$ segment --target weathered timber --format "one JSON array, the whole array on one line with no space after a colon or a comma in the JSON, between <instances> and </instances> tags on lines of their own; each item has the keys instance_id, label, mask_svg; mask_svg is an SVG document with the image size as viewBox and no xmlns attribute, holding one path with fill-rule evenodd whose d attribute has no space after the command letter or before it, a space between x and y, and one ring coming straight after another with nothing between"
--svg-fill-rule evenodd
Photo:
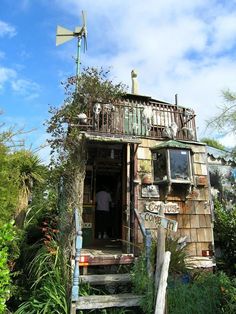
<instances>
[{"instance_id":1,"label":"weathered timber","mask_svg":"<svg viewBox=\"0 0 236 314\"><path fill-rule=\"evenodd\" d=\"M165 303L166 297L165 299L166 294L167 280L168 276L169 266L171 254L168 250L166 253L165 251L164 259L161 271L159 283L157 296L156 301L155 314L164 314L165 308Z\"/></svg>"},{"instance_id":2,"label":"weathered timber","mask_svg":"<svg viewBox=\"0 0 236 314\"><path fill-rule=\"evenodd\" d=\"M100 309L104 308L119 307L135 307L140 305L141 296L140 295L136 295L129 293L125 294L107 295L94 295L83 297L79 297L79 301L77 301L76 305L76 309L79 310Z\"/></svg>"},{"instance_id":3,"label":"weathered timber","mask_svg":"<svg viewBox=\"0 0 236 314\"><path fill-rule=\"evenodd\" d=\"M131 281L131 275L127 273L125 274L110 274L92 275L84 275L80 276L80 278L81 282L86 283L97 285L101 285L108 284L113 283L111 284L127 283Z\"/></svg>"},{"instance_id":4,"label":"weathered timber","mask_svg":"<svg viewBox=\"0 0 236 314\"><path fill-rule=\"evenodd\" d=\"M156 261L155 280L155 290L157 291L160 279L161 273L161 269L163 264L165 251L165 229L161 226L159 226L158 231L157 248L156 257ZM160 215L164 215L164 208L165 207L161 206L160 211Z\"/></svg>"}]
</instances>

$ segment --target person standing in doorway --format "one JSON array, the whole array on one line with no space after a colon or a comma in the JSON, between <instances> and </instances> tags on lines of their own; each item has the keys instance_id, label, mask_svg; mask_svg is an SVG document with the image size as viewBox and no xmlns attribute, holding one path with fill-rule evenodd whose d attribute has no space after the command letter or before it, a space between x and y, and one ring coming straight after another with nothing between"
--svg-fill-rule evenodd
<instances>
[{"instance_id":1,"label":"person standing in doorway","mask_svg":"<svg viewBox=\"0 0 236 314\"><path fill-rule=\"evenodd\" d=\"M96 230L97 238L101 239L101 238L105 239L109 238L110 230L110 212L112 201L110 193L107 190L105 186L102 186L98 193L96 195Z\"/></svg>"}]
</instances>

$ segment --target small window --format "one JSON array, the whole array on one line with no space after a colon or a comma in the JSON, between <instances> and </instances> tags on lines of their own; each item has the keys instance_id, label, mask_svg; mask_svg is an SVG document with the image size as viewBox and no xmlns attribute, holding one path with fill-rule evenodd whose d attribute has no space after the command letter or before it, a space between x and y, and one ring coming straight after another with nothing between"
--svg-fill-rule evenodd
<instances>
[{"instance_id":1,"label":"small window","mask_svg":"<svg viewBox=\"0 0 236 314\"><path fill-rule=\"evenodd\" d=\"M191 168L191 164L190 149L180 148L176 148L168 147L166 148L157 148L152 149L153 168L154 178L154 182L158 182L176 183L190 184L192 180Z\"/></svg>"},{"instance_id":2,"label":"small window","mask_svg":"<svg viewBox=\"0 0 236 314\"><path fill-rule=\"evenodd\" d=\"M162 181L167 180L167 164L166 151L159 151L154 153L153 152L153 157L154 175L154 181Z\"/></svg>"},{"instance_id":3,"label":"small window","mask_svg":"<svg viewBox=\"0 0 236 314\"><path fill-rule=\"evenodd\" d=\"M183 181L187 180L188 181L190 180L189 155L189 151L185 150L175 149L171 149L169 150L170 160L170 172L171 180L178 180Z\"/></svg>"}]
</instances>

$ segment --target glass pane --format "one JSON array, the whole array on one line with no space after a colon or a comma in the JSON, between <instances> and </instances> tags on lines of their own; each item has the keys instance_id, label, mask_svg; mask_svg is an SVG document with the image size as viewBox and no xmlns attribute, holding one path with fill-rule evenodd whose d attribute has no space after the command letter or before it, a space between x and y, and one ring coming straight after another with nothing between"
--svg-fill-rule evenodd
<instances>
[{"instance_id":1,"label":"glass pane","mask_svg":"<svg viewBox=\"0 0 236 314\"><path fill-rule=\"evenodd\" d=\"M167 173L166 160L166 156L165 152L155 152L153 155L154 173L154 181L158 181L167 180Z\"/></svg>"},{"instance_id":2,"label":"glass pane","mask_svg":"<svg viewBox=\"0 0 236 314\"><path fill-rule=\"evenodd\" d=\"M171 149L170 152L170 165L171 179L176 180L190 180L189 169L189 152L185 150L177 150Z\"/></svg>"}]
</instances>

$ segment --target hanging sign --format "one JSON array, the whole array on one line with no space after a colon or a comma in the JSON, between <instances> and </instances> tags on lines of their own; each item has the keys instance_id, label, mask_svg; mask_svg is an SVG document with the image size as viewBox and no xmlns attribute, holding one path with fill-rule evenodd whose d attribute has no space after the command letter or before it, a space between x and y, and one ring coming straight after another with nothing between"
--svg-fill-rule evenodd
<instances>
[{"instance_id":1,"label":"hanging sign","mask_svg":"<svg viewBox=\"0 0 236 314\"><path fill-rule=\"evenodd\" d=\"M178 223L177 221L166 218L155 213L147 212L143 212L145 213L141 213L140 215L144 222L145 228L154 229L159 228L157 227L161 226L168 230L176 232L177 231Z\"/></svg>"},{"instance_id":2,"label":"hanging sign","mask_svg":"<svg viewBox=\"0 0 236 314\"><path fill-rule=\"evenodd\" d=\"M161 207L164 209L164 213L167 214L175 214L179 213L179 207L177 203L167 202L169 203L164 203L160 201L152 201L150 202L146 202L145 205L145 210L149 212L156 213L154 214L159 214Z\"/></svg>"}]
</instances>

